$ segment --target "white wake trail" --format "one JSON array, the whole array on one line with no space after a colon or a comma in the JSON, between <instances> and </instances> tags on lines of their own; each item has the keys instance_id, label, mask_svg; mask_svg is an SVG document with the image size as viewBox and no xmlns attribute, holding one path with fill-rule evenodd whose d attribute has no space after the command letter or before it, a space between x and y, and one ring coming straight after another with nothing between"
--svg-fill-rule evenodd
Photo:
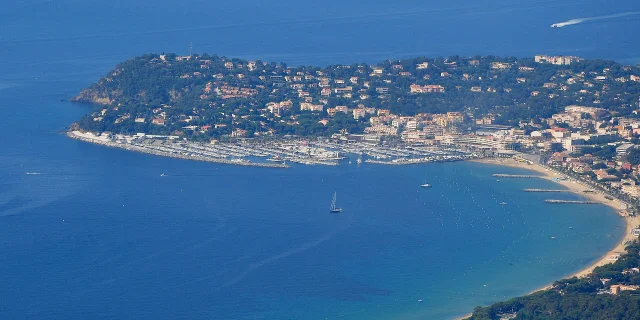
<instances>
[{"instance_id":1,"label":"white wake trail","mask_svg":"<svg viewBox=\"0 0 640 320\"><path fill-rule=\"evenodd\" d=\"M613 14L594 17L578 18L552 24L551 27L555 28L559 28L572 25L578 24L589 21L618 18L623 17L640 14L640 12L625 12L623 13Z\"/></svg>"}]
</instances>

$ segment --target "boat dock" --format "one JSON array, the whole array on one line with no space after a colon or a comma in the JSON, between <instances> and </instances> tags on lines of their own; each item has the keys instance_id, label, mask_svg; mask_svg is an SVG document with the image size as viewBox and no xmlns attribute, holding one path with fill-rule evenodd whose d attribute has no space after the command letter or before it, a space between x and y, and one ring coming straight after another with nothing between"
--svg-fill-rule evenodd
<instances>
[{"instance_id":1,"label":"boat dock","mask_svg":"<svg viewBox=\"0 0 640 320\"><path fill-rule=\"evenodd\" d=\"M494 177L507 178L543 178L542 176L532 175L527 175L509 174L495 174L491 175Z\"/></svg>"},{"instance_id":2,"label":"boat dock","mask_svg":"<svg viewBox=\"0 0 640 320\"><path fill-rule=\"evenodd\" d=\"M251 139L228 142L221 142L209 143L190 141L175 136L158 136L141 134L129 135L73 131L68 131L67 135L72 138L102 145L151 154L176 158L237 165L282 168L290 167L286 163L295 163L307 165L313 165L336 166L350 154L359 155L360 163L364 162L391 165L401 165L466 160L477 156L457 149L440 149L428 146L373 146L363 142L339 143L324 139L309 140L296 138L269 140ZM363 155L370 159L362 159Z\"/></svg>"},{"instance_id":3,"label":"boat dock","mask_svg":"<svg viewBox=\"0 0 640 320\"><path fill-rule=\"evenodd\" d=\"M209 162L236 165L275 168L288 168L289 166L283 163L262 163L254 162L240 158L234 158L226 157L208 152L200 151L196 151L197 147L189 149L188 147L182 147L177 144L156 144L155 141L148 143L137 143L131 142L127 143L115 142L109 139L98 137L92 134L87 134L75 131L66 133L71 138L91 143L138 152L162 156L189 160Z\"/></svg>"},{"instance_id":4,"label":"boat dock","mask_svg":"<svg viewBox=\"0 0 640 320\"><path fill-rule=\"evenodd\" d=\"M598 202L592 201L572 200L560 200L552 199L548 199L544 201L548 203L561 204L601 204Z\"/></svg>"},{"instance_id":5,"label":"boat dock","mask_svg":"<svg viewBox=\"0 0 640 320\"><path fill-rule=\"evenodd\" d=\"M559 189L533 189L527 188L529 189L523 189L524 192L552 192L550 193L570 192L569 190Z\"/></svg>"}]
</instances>

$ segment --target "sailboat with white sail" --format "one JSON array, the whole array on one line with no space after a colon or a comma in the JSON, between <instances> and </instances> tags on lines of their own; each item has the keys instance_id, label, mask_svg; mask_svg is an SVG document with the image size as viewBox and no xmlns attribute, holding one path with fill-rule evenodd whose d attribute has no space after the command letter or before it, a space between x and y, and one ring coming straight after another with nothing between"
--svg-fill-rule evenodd
<instances>
[{"instance_id":1,"label":"sailboat with white sail","mask_svg":"<svg viewBox=\"0 0 640 320\"><path fill-rule=\"evenodd\" d=\"M427 184L427 179L425 174L425 179L423 184L420 185L421 188L430 188L431 186L428 182Z\"/></svg>"},{"instance_id":2,"label":"sailboat with white sail","mask_svg":"<svg viewBox=\"0 0 640 320\"><path fill-rule=\"evenodd\" d=\"M336 201L337 197L336 196L336 192L334 192L333 198L330 207L330 213L338 213L342 212L342 208L337 207L336 205Z\"/></svg>"}]
</instances>

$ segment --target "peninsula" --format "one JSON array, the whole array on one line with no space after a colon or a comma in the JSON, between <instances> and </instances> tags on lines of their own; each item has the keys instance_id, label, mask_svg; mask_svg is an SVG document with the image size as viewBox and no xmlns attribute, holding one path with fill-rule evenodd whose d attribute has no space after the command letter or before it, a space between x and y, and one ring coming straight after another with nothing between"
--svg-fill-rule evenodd
<instances>
[{"instance_id":1,"label":"peninsula","mask_svg":"<svg viewBox=\"0 0 640 320\"><path fill-rule=\"evenodd\" d=\"M491 155L508 155L510 151L535 147L553 119L561 129L568 118L553 118L568 112L586 124L610 114L635 116L635 102L640 94L640 69L610 61L586 60L576 57L539 55L533 58L468 57L424 58L385 61L376 65L360 64L319 67L290 67L285 64L252 61L208 55L147 54L122 63L95 84L80 93L73 101L96 103L97 108L73 125L67 135L82 140L142 152L188 159L236 164L270 166L267 162L291 161L300 163L334 165L349 154L358 154L358 160L387 164L407 164L447 160L459 160Z\"/></svg>"}]
</instances>

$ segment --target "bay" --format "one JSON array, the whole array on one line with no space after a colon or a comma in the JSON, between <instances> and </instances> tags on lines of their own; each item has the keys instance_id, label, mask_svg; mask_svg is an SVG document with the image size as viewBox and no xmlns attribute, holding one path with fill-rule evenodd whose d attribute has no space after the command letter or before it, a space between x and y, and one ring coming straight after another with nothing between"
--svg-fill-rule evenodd
<instances>
[{"instance_id":1,"label":"bay","mask_svg":"<svg viewBox=\"0 0 640 320\"><path fill-rule=\"evenodd\" d=\"M439 4L410 1L386 3L328 1L319 5L276 0L266 4L249 1L220 2L118 1L100 4L77 1L26 1L4 5L0 21L0 185L0 308L4 318L59 319L155 319L160 318L183 319L445 319L468 312L475 306L521 295L580 269L599 258L623 236L623 221L605 206L552 205L544 203L545 194L522 193L522 188L557 188L547 181L494 179L491 173L515 173L521 170L470 163L454 163L399 167L345 164L335 168L296 166L287 170L235 167L162 158L92 145L69 139L59 133L92 107L64 102L122 60L147 52L187 52L191 41L195 51L300 64L371 62L418 55L483 54L530 56L536 53L567 54L637 63L637 43L628 38L628 30L638 29L638 17L593 21L555 30L548 25L571 19L639 10L633 1L602 2L502 1L458 1ZM326 213L334 190L344 211L340 216ZM427 190L418 188L426 176L434 187ZM577 199L577 195L563 194L562 198Z\"/></svg>"}]
</instances>

